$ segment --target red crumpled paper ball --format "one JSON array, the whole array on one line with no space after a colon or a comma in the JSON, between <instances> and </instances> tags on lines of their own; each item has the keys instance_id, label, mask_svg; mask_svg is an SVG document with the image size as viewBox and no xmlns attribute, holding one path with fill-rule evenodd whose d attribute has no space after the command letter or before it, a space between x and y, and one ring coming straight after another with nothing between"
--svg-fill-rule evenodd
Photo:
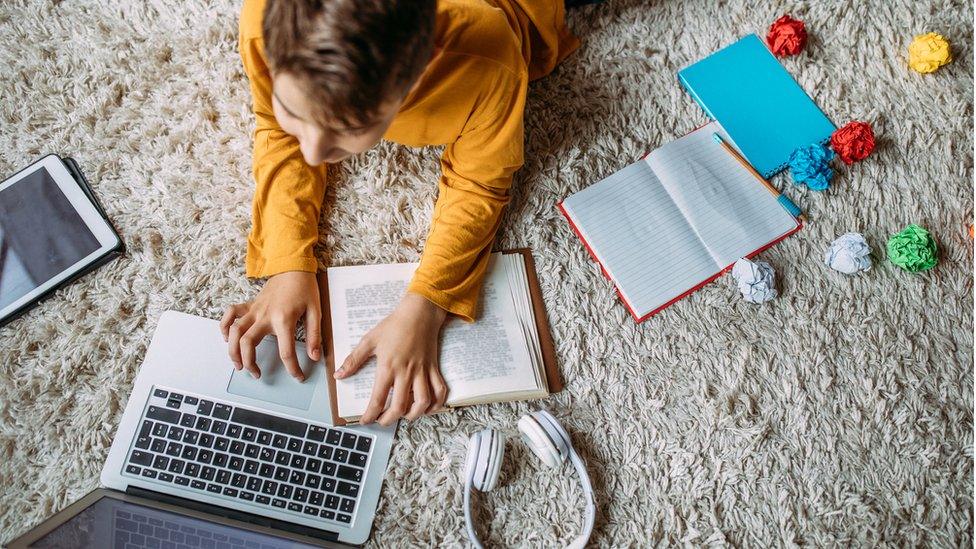
<instances>
[{"instance_id":1,"label":"red crumpled paper ball","mask_svg":"<svg viewBox=\"0 0 976 549\"><path fill-rule=\"evenodd\" d=\"M849 165L856 161L863 160L872 152L875 146L874 133L869 123L857 121L853 121L838 129L832 134L830 142L832 148L845 164Z\"/></svg>"},{"instance_id":2,"label":"red crumpled paper ball","mask_svg":"<svg viewBox=\"0 0 976 549\"><path fill-rule=\"evenodd\" d=\"M797 55L804 48L807 38L804 22L792 18L788 15L783 15L772 24L767 34L766 40L772 52L777 56Z\"/></svg>"}]
</instances>

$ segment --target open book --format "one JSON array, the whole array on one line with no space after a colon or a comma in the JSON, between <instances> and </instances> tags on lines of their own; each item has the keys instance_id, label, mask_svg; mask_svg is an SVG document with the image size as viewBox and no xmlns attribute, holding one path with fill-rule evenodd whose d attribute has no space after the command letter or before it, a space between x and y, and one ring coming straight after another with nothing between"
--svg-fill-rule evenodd
<instances>
[{"instance_id":1,"label":"open book","mask_svg":"<svg viewBox=\"0 0 976 549\"><path fill-rule=\"evenodd\" d=\"M712 122L651 152L647 157L566 198L559 206L581 239L616 287L624 302L638 321L642 321L718 277L741 257L750 257L799 229L801 225L754 176L713 138L714 132L731 142L717 122Z\"/></svg>"},{"instance_id":2,"label":"open book","mask_svg":"<svg viewBox=\"0 0 976 549\"><path fill-rule=\"evenodd\" d=\"M543 397L562 388L555 369L555 354L531 254L527 249L492 254L480 301L480 310L474 323L451 317L441 332L440 349L440 369L449 389L447 406L462 406ZM365 334L392 311L398 303L417 267L417 263L337 267L330 268L321 276L327 284L325 311L327 342L326 364L332 396L333 420L339 425L358 420L370 402L377 365L372 357L354 376L336 381L333 376L337 364L341 364Z\"/></svg>"}]
</instances>

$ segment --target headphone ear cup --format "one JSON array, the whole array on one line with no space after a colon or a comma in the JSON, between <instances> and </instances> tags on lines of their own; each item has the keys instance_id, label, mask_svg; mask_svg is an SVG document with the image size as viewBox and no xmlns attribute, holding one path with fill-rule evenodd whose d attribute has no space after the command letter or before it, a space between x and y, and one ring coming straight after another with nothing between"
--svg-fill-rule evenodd
<instances>
[{"instance_id":1,"label":"headphone ear cup","mask_svg":"<svg viewBox=\"0 0 976 549\"><path fill-rule=\"evenodd\" d=\"M483 492L489 491L494 488L497 483L504 455L504 437L498 432L491 429L486 429L473 435L469 447L469 459L472 464L471 477L472 486L476 489Z\"/></svg>"},{"instance_id":2,"label":"headphone ear cup","mask_svg":"<svg viewBox=\"0 0 976 549\"><path fill-rule=\"evenodd\" d=\"M505 446L505 438L503 434L497 431L492 431L494 436L493 443L490 447L491 454L488 471L487 472L484 491L491 491L496 487L500 474L501 468L504 460Z\"/></svg>"},{"instance_id":3,"label":"headphone ear cup","mask_svg":"<svg viewBox=\"0 0 976 549\"><path fill-rule=\"evenodd\" d=\"M568 459L571 452L572 444L569 434L550 412L543 409L531 413L530 415L539 424L556 446L564 461Z\"/></svg>"},{"instance_id":4,"label":"headphone ear cup","mask_svg":"<svg viewBox=\"0 0 976 549\"><path fill-rule=\"evenodd\" d=\"M538 420L530 415L526 415L521 417L518 423L518 429L524 442L535 455L548 467L557 467L561 465L564 459L555 442L550 437L539 423Z\"/></svg>"},{"instance_id":5,"label":"headphone ear cup","mask_svg":"<svg viewBox=\"0 0 976 549\"><path fill-rule=\"evenodd\" d=\"M464 478L466 482L470 482L473 486L473 481L475 477L475 471L480 444L480 432L477 432L469 437L464 473Z\"/></svg>"}]
</instances>

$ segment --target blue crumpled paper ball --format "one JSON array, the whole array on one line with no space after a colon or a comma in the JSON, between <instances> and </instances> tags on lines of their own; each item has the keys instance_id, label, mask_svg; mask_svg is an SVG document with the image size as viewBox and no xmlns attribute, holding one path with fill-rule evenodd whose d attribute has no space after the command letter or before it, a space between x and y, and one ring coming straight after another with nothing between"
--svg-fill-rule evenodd
<instances>
[{"instance_id":1,"label":"blue crumpled paper ball","mask_svg":"<svg viewBox=\"0 0 976 549\"><path fill-rule=\"evenodd\" d=\"M822 145L817 143L797 148L791 155L789 163L794 183L799 184L804 184L813 190L820 191L827 189L833 176L833 171L828 163L836 156L833 151Z\"/></svg>"}]
</instances>

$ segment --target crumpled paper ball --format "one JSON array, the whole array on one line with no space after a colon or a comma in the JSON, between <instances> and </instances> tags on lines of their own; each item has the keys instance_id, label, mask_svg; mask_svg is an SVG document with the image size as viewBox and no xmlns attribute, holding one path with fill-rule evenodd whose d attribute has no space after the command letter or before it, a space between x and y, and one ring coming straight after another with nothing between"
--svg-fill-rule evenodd
<instances>
[{"instance_id":1,"label":"crumpled paper ball","mask_svg":"<svg viewBox=\"0 0 976 549\"><path fill-rule=\"evenodd\" d=\"M777 56L786 56L798 54L804 47L806 43L807 37L804 23L787 15L783 15L772 24L767 34L766 39L771 51Z\"/></svg>"},{"instance_id":2,"label":"crumpled paper ball","mask_svg":"<svg viewBox=\"0 0 976 549\"><path fill-rule=\"evenodd\" d=\"M909 57L908 62L911 69L923 74L932 72L952 61L950 46L947 40L942 36L936 33L928 33L916 36L909 46Z\"/></svg>"},{"instance_id":3,"label":"crumpled paper ball","mask_svg":"<svg viewBox=\"0 0 976 549\"><path fill-rule=\"evenodd\" d=\"M900 232L894 235L888 240L887 247L888 256L891 262L905 270L913 273L928 270L934 267L938 261L938 255L936 243L929 232L925 229L915 224L910 224Z\"/></svg>"},{"instance_id":4,"label":"crumpled paper ball","mask_svg":"<svg viewBox=\"0 0 976 549\"><path fill-rule=\"evenodd\" d=\"M778 295L775 285L773 268L765 261L751 261L745 258L741 258L733 265L732 275L737 282L738 288L746 301L754 303L761 303L772 300Z\"/></svg>"},{"instance_id":5,"label":"crumpled paper ball","mask_svg":"<svg viewBox=\"0 0 976 549\"><path fill-rule=\"evenodd\" d=\"M857 121L853 121L834 131L830 138L831 147L845 164L849 165L856 161L863 160L872 152L875 146L874 133L869 123Z\"/></svg>"},{"instance_id":6,"label":"crumpled paper ball","mask_svg":"<svg viewBox=\"0 0 976 549\"><path fill-rule=\"evenodd\" d=\"M821 145L817 143L797 148L792 154L789 161L790 168L794 183L807 185L812 190L821 191L827 189L833 176L833 171L828 163L834 158L834 152Z\"/></svg>"},{"instance_id":7,"label":"crumpled paper ball","mask_svg":"<svg viewBox=\"0 0 976 549\"><path fill-rule=\"evenodd\" d=\"M824 254L824 262L830 268L849 275L862 271L868 271L872 265L872 261L870 257L871 249L862 235L854 232L843 234L833 241Z\"/></svg>"}]
</instances>

